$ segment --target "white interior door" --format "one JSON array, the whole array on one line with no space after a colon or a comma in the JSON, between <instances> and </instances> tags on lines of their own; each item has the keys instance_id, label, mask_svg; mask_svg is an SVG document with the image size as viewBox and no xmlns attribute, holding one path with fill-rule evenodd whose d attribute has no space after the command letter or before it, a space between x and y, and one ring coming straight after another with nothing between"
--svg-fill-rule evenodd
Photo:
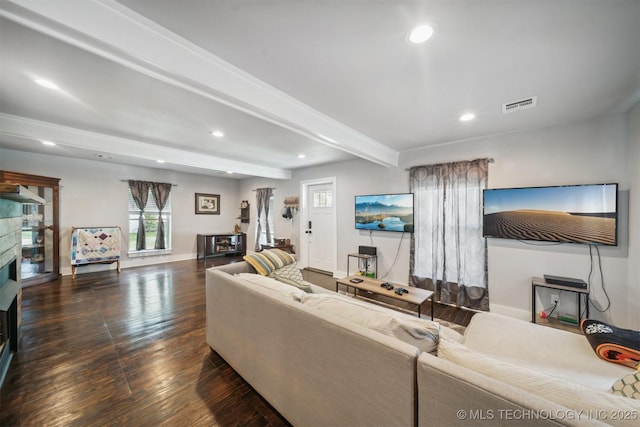
<instances>
[{"instance_id":1,"label":"white interior door","mask_svg":"<svg viewBox=\"0 0 640 427\"><path fill-rule=\"evenodd\" d=\"M333 273L335 262L336 232L335 228L335 186L333 182L307 185L307 203L306 216L304 224L303 244L306 243L308 267Z\"/></svg>"}]
</instances>

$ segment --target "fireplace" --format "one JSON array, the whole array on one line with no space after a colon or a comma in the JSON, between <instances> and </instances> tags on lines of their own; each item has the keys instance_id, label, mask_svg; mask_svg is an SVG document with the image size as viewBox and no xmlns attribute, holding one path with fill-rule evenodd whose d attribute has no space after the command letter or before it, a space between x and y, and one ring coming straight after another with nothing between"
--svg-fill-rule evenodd
<instances>
[{"instance_id":1,"label":"fireplace","mask_svg":"<svg viewBox=\"0 0 640 427\"><path fill-rule=\"evenodd\" d=\"M13 355L17 351L18 345L18 293L20 289L20 285L17 281L17 261L15 257L14 259L0 269L0 388L2 386Z\"/></svg>"},{"instance_id":2,"label":"fireplace","mask_svg":"<svg viewBox=\"0 0 640 427\"><path fill-rule=\"evenodd\" d=\"M23 218L23 204L29 204L34 203L41 204L46 201L20 185L0 182L0 333L0 389L10 367L11 359L18 349L19 332L21 317L21 299L22 293L20 284L21 280L19 263L22 258L21 241Z\"/></svg>"}]
</instances>

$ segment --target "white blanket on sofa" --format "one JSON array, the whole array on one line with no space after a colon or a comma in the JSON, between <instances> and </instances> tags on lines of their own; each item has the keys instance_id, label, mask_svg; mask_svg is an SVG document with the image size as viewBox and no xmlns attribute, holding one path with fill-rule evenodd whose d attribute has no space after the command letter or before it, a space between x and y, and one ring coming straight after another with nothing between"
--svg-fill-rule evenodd
<instances>
[{"instance_id":1,"label":"white blanket on sofa","mask_svg":"<svg viewBox=\"0 0 640 427\"><path fill-rule=\"evenodd\" d=\"M489 315L477 314L472 319L465 332L462 343L469 348L479 353L489 355L493 358L529 368L542 373L567 380L600 391L608 391L615 381L632 372L629 368L604 361L597 356L584 336L494 314Z\"/></svg>"}]
</instances>

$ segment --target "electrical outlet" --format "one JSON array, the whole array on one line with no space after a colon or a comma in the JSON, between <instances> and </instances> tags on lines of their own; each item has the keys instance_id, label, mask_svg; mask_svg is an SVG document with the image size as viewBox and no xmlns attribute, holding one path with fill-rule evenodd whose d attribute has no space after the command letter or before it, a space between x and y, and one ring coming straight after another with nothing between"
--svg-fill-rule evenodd
<instances>
[{"instance_id":1,"label":"electrical outlet","mask_svg":"<svg viewBox=\"0 0 640 427\"><path fill-rule=\"evenodd\" d=\"M556 304L559 300L559 293L553 292L551 294L551 302L552 304Z\"/></svg>"}]
</instances>

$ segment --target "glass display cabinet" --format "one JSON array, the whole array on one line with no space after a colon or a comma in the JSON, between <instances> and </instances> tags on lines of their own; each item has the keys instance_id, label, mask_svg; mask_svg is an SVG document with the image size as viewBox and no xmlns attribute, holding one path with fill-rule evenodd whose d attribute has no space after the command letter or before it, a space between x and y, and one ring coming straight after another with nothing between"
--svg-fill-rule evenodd
<instances>
[{"instance_id":1,"label":"glass display cabinet","mask_svg":"<svg viewBox=\"0 0 640 427\"><path fill-rule=\"evenodd\" d=\"M0 182L18 184L23 186L46 201L41 204L24 204L23 209L21 238L22 246L22 256L20 264L22 283L22 287L43 283L57 279L59 275L59 179L6 171L0 171Z\"/></svg>"}]
</instances>

